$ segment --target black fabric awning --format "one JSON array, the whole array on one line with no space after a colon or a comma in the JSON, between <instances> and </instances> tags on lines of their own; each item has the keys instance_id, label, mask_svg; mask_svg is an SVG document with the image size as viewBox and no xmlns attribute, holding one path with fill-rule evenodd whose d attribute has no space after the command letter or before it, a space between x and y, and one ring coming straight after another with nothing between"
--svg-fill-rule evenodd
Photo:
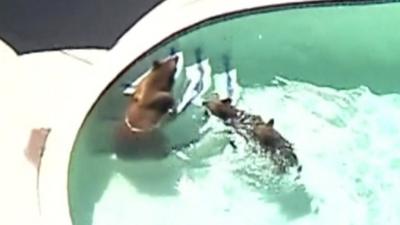
<instances>
[{"instance_id":1,"label":"black fabric awning","mask_svg":"<svg viewBox=\"0 0 400 225\"><path fill-rule=\"evenodd\" d=\"M111 48L122 35L148 12L164 0L0 0L0 38L7 43L19 54L48 50L53 50L73 48L94 48L107 49Z\"/></svg>"}]
</instances>

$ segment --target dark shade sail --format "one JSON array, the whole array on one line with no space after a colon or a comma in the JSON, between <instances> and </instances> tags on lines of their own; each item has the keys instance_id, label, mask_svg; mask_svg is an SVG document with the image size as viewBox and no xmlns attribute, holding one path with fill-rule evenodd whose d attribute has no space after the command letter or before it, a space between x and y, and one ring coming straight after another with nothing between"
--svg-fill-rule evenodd
<instances>
[{"instance_id":1,"label":"dark shade sail","mask_svg":"<svg viewBox=\"0 0 400 225\"><path fill-rule=\"evenodd\" d=\"M91 48L108 49L114 46L118 39L131 27L147 13L164 0L0 0L0 38L7 43L19 54L49 50L53 50L77 48Z\"/></svg>"}]
</instances>

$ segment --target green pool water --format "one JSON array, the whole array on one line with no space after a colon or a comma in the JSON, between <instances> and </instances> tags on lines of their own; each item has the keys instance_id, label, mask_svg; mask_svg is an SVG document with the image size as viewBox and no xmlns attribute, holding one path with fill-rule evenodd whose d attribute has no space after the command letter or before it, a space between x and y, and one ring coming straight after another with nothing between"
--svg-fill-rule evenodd
<instances>
[{"instance_id":1,"label":"green pool water","mask_svg":"<svg viewBox=\"0 0 400 225\"><path fill-rule=\"evenodd\" d=\"M70 210L74 225L139 224L143 225L220 224L336 224L351 225L400 224L399 174L400 170L400 115L400 3L381 4L312 6L296 8L287 7L273 8L251 12L214 23L209 22L165 41L137 61L114 81L95 104L78 133L71 156L68 185ZM208 156L194 163L186 163L173 156L162 159L143 160L113 157L114 134L121 121L128 98L122 95L122 84L130 82L149 68L153 60L167 56L172 48L183 52L186 66L196 63L196 50L200 48L202 57L210 60L213 75L226 69L225 59L229 58L229 67L237 69L238 83L243 88L238 106L267 118L275 118L277 128L294 143L303 168L299 188L273 195L262 188L269 185L263 170L258 169L259 159L227 150L220 153L228 139L220 135L212 135L198 148ZM191 107L165 128L172 147L199 138L198 130L205 122L191 117L202 114L201 108ZM212 120L206 122L217 129L222 125Z\"/></svg>"}]
</instances>

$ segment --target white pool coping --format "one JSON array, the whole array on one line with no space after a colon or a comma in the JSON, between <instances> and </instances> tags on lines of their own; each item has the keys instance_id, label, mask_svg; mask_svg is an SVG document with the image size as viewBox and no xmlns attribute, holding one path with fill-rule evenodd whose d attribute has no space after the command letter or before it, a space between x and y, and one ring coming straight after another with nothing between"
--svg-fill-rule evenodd
<instances>
[{"instance_id":1,"label":"white pool coping","mask_svg":"<svg viewBox=\"0 0 400 225\"><path fill-rule=\"evenodd\" d=\"M3 181L0 190L0 204L1 218L0 223L5 225L38 224L40 220L36 187L37 175L35 167L25 158L24 151L30 136L31 129L46 126L53 126L49 119L58 106L54 107L54 98L49 98L48 92L52 91L54 96L61 96L66 95L62 89L54 93L56 80L74 79L78 78L67 74L79 71L86 71L90 66L58 52L48 52L19 56L4 42L0 41L0 87L0 100L2 104L0 112L0 177ZM86 60L94 60L101 57L105 51L97 51L87 50L84 55L93 55ZM57 72L61 68L66 68L64 72Z\"/></svg>"},{"instance_id":2,"label":"white pool coping","mask_svg":"<svg viewBox=\"0 0 400 225\"><path fill-rule=\"evenodd\" d=\"M30 136L31 129L43 127L53 127L54 115L63 103L57 99L62 99L69 95L63 86L58 84L79 80L78 74L87 73L91 65L80 61L58 51L31 54L19 56L8 46L0 40L0 100L2 104L0 112L0 177L3 181L0 190L0 207L1 215L0 224L11 225L28 224L32 225L39 224L40 220L36 187L37 181L37 175L35 167L25 158L24 151ZM94 50L70 51L70 54L79 55L92 63L105 55L106 51Z\"/></svg>"},{"instance_id":3,"label":"white pool coping","mask_svg":"<svg viewBox=\"0 0 400 225\"><path fill-rule=\"evenodd\" d=\"M19 181L12 182L1 192L8 198L6 202L13 202L9 216L17 224L27 224L72 225L69 211L67 182L69 158L76 135L88 111L104 88L112 81L123 68L155 44L177 31L213 16L240 10L263 6L288 2L304 2L300 0L287 1L277 0L230 0L228 4L226 0L168 0L155 8L124 35L113 49L109 51L90 50L68 51L74 56L78 56L85 60L80 60L58 51L31 54L20 57L0 46L1 60L6 59L10 68L1 68L0 72L13 73L6 77L0 76L2 87L7 85L9 89L4 92L10 108L2 118L16 118L9 121L3 121L10 130L5 130L1 133L9 142L2 144L3 149L23 149L28 139L31 128L45 126L51 127L52 131L48 138L46 150L42 161L39 182L41 216L28 209L36 207L35 192L36 182L34 169L30 170L28 162L24 161L23 154L16 153L13 159L6 158L10 165L24 175ZM17 195L6 196L11 191L17 191ZM15 106L15 102L23 102L23 105ZM30 199L29 204L25 204L25 197ZM13 140L13 137L21 137L21 140ZM1 172L6 173L9 167Z\"/></svg>"}]
</instances>

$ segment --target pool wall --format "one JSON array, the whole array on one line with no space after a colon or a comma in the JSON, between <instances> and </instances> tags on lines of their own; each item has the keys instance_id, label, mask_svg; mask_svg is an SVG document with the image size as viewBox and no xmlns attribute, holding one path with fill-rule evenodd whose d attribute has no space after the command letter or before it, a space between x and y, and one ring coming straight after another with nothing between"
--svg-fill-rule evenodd
<instances>
[{"instance_id":1,"label":"pool wall","mask_svg":"<svg viewBox=\"0 0 400 225\"><path fill-rule=\"evenodd\" d=\"M63 120L53 126L53 131L47 142L47 149L43 158L40 179L40 198L43 224L59 224L72 225L68 205L68 183L67 179L70 154L77 134L87 114L100 95L122 70L134 60L141 56L166 38L183 29L206 19L227 13L270 5L283 3L283 1L257 0L250 1L242 0L231 0L228 5L223 1L211 0L193 1L171 0L163 3L153 10L132 28L128 32L110 52L108 56L96 66L90 73L95 74L81 79L89 85L84 89L72 91L81 93L81 98L76 100L66 113L58 117L63 118L69 118L67 121ZM395 82L389 83L375 84L376 77L370 77L366 80L368 85L375 85L378 92L389 92L400 91ZM319 80L320 85L337 82L336 86L346 87L356 85L360 77L355 76L345 82L334 78ZM217 37L207 36L208 40L214 45L220 41ZM387 44L400 46L393 36ZM188 42L196 48L203 43ZM231 50L230 45L226 45L226 50ZM366 18L364 22L373 21ZM377 48L378 53L383 49ZM395 21L391 26L399 23ZM253 65L251 61L248 66ZM309 71L302 71L306 74ZM376 38L381 38L378 34ZM373 58L369 61L373 63Z\"/></svg>"}]
</instances>

